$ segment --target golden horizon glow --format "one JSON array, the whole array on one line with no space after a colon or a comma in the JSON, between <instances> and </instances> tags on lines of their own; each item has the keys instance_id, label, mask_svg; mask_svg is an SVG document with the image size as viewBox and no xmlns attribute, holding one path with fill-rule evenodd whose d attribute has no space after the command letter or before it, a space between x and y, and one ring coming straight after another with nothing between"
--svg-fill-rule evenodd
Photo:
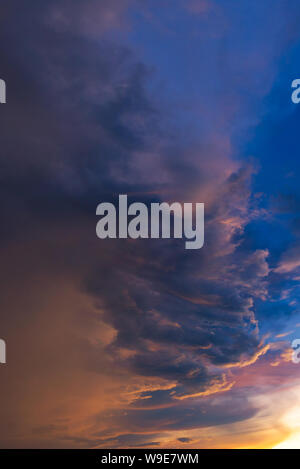
<instances>
[{"instance_id":1,"label":"golden horizon glow","mask_svg":"<svg viewBox=\"0 0 300 469\"><path fill-rule=\"evenodd\" d=\"M300 449L300 405L297 405L288 411L284 416L282 420L284 424L291 430L291 435L280 443L273 447L273 449Z\"/></svg>"}]
</instances>

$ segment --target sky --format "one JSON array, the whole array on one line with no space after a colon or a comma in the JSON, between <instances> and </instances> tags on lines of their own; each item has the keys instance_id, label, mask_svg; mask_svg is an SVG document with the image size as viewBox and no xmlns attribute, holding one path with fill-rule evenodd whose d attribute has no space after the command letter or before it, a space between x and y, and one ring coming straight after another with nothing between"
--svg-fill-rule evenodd
<instances>
[{"instance_id":1,"label":"sky","mask_svg":"<svg viewBox=\"0 0 300 469\"><path fill-rule=\"evenodd\" d=\"M266 0L262 2L226 0L52 0L48 2L11 0L0 5L0 77L7 83L7 103L0 106L0 201L0 337L7 343L7 364L0 366L0 448L300 448L300 366L292 362L292 341L300 338L300 205L298 135L300 107L291 101L291 82L300 76L300 9L299 0ZM121 239L99 240L96 235L96 206L102 202L117 202L119 194L127 194L131 202L205 202L205 243L202 249L188 251L181 240Z\"/></svg>"}]
</instances>

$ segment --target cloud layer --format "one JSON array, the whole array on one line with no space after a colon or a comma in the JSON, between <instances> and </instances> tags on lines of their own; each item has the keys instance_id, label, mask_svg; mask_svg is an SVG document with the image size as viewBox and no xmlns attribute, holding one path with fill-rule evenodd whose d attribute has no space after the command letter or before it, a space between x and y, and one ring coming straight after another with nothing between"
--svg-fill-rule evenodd
<instances>
[{"instance_id":1,"label":"cloud layer","mask_svg":"<svg viewBox=\"0 0 300 469\"><path fill-rule=\"evenodd\" d=\"M293 372L285 355L289 343L274 339L274 334L284 333L284 317L296 318L296 307L291 302L298 267L297 222L288 246L268 241L272 224L281 226L284 194L272 204L273 188L254 181L261 172L267 177L264 159L247 151L247 146L269 109L263 100L272 93L280 65L280 54L296 40L292 12L282 14L283 2L273 9L270 1L255 7L247 1L247 10L231 1L225 9L218 1L165 2L159 16L151 0L142 7L133 1L82 2L54 1L47 5L12 0L2 9L0 41L11 46L1 54L1 74L8 84L8 104L1 108L1 261L1 336L8 341L8 366L0 369L2 395L0 413L0 444L4 447L75 447L212 446L213 431L219 446L235 446L238 431L257 418L258 432L261 403L252 398L261 389L292 380ZM182 243L175 240L98 240L95 234L97 204L103 201L116 201L120 193L128 193L129 199L145 202L162 201L205 202L205 247L197 252L185 251ZM177 59L169 45L185 44ZM255 34L246 35L252 25L247 14L258 22ZM280 308L284 305L273 321L274 307ZM168 68L164 64L164 55L169 53ZM243 18L245 32L237 27ZM184 77L179 71L188 64ZM269 442L279 437L271 434Z\"/></svg>"}]
</instances>

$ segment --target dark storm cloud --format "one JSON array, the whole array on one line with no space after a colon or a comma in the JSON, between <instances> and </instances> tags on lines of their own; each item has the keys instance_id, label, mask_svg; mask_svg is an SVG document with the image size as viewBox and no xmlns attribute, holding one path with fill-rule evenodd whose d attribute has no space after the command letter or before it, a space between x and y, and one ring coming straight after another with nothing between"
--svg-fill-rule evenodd
<instances>
[{"instance_id":1,"label":"dark storm cloud","mask_svg":"<svg viewBox=\"0 0 300 469\"><path fill-rule=\"evenodd\" d=\"M6 202L4 206L6 225L3 229L13 236L15 217L10 215L16 208L20 199L24 210L37 221L44 217L53 221L67 217L75 219L83 214L94 214L96 203L105 197L109 198L121 191L121 185L110 174L115 167L122 167L126 170L132 150L143 148L145 128L155 126L155 113L144 92L144 82L147 72L143 65L132 61L130 54L126 49L108 44L105 40L99 44L75 29L70 38L69 30L57 34L48 15L50 6L36 8L36 1L21 7L20 2L12 2L11 13L4 22L1 32L2 39L11 44L1 61L3 73L9 84L9 100L1 119L1 146L3 154L1 169L2 182L1 187L2 197ZM12 15L17 3L23 14ZM59 7L60 2L52 2L52 8ZM126 180L122 185L122 190L128 190ZM16 29L10 27L13 19ZM23 224L25 231L28 224ZM64 8L68 13L67 4Z\"/></svg>"},{"instance_id":2,"label":"dark storm cloud","mask_svg":"<svg viewBox=\"0 0 300 469\"><path fill-rule=\"evenodd\" d=\"M145 433L150 430L154 432L176 430L180 430L227 424L250 418L256 413L257 409L250 405L246 397L244 397L235 392L225 397L221 397L208 400L208 399L187 404L186 400L177 406L147 410L148 409L128 410L124 413L119 412L114 415L114 423L122 428L127 428L130 432L135 432L143 426ZM100 417L106 419L110 418L104 414Z\"/></svg>"},{"instance_id":3,"label":"dark storm cloud","mask_svg":"<svg viewBox=\"0 0 300 469\"><path fill-rule=\"evenodd\" d=\"M190 443L188 442L193 441L189 438L181 437L183 438L178 438L178 442L179 441L183 443Z\"/></svg>"},{"instance_id":4,"label":"dark storm cloud","mask_svg":"<svg viewBox=\"0 0 300 469\"><path fill-rule=\"evenodd\" d=\"M230 384L230 377L225 376L224 366L254 358L262 345L254 313L254 301L266 299L268 287L268 251L264 249L243 249L244 227L258 212L251 195L251 179L256 170L252 165L233 162L225 150L226 138L218 134L198 145L190 144L173 130L168 120L168 110L160 109L148 86L152 71L134 57L133 53L106 35L108 29L126 26L123 10L130 2L84 2L55 1L45 4L29 1L23 3L12 0L3 12L0 40L10 45L1 58L2 74L9 84L8 105L1 112L1 216L5 223L1 226L2 251L14 252L14 242L22 248L11 258L7 271L3 275L3 295L6 291L5 276L12 283L36 284L26 308L26 318L29 324L36 324L38 314L34 302L46 288L42 280L46 274L48 284L75 282L76 288L91 299L97 310L93 317L86 306L81 317L74 303L74 327L62 348L63 362L77 370L77 355L67 351L81 350L81 367L89 372L101 375L117 374L164 380L175 385L169 389L137 392L137 397L123 408L101 412L99 420L108 427L93 439L68 435L64 424L36 425L33 434L56 434L69 444L131 446L156 445L161 432L227 424L252 417L256 411L246 399L233 394L227 399L185 402L178 399L201 393L213 394ZM174 200L206 202L206 245L200 252L186 252L181 242L170 240L109 240L101 243L95 236L95 208L100 201L116 201L119 193L128 193L130 198L144 202ZM82 318L92 326L102 321L115 332L103 347L98 337L93 341L86 337ZM6 314L3 327L13 336L14 320L21 326L24 313L14 291L13 316ZM58 335L61 327L59 311L55 305L45 313L57 320ZM118 435L107 438L108 428L114 429ZM150 433L146 436L137 434L145 430ZM10 301L4 299L5 312ZM44 337L45 329L35 335ZM120 393L127 387L123 382Z\"/></svg>"}]
</instances>

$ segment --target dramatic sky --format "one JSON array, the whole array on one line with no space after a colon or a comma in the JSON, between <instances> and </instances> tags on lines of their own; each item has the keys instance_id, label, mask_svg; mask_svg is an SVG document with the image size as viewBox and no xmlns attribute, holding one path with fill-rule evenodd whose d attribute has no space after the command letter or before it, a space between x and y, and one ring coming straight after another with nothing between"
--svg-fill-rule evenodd
<instances>
[{"instance_id":1,"label":"dramatic sky","mask_svg":"<svg viewBox=\"0 0 300 469\"><path fill-rule=\"evenodd\" d=\"M291 362L291 341L300 337L300 187L299 138L300 106L291 102L291 81L300 77L300 0L92 0L9 0L0 4L0 77L7 82L7 104L0 106L0 219L0 336L7 344L7 365L0 365L0 447L22 447L117 448L138 447L189 448L263 448L300 446L300 366ZM101 240L96 237L96 206L103 201L117 202L119 194L128 194L130 200L148 203L160 201L205 202L205 246L199 250L186 251L182 240Z\"/></svg>"}]
</instances>

